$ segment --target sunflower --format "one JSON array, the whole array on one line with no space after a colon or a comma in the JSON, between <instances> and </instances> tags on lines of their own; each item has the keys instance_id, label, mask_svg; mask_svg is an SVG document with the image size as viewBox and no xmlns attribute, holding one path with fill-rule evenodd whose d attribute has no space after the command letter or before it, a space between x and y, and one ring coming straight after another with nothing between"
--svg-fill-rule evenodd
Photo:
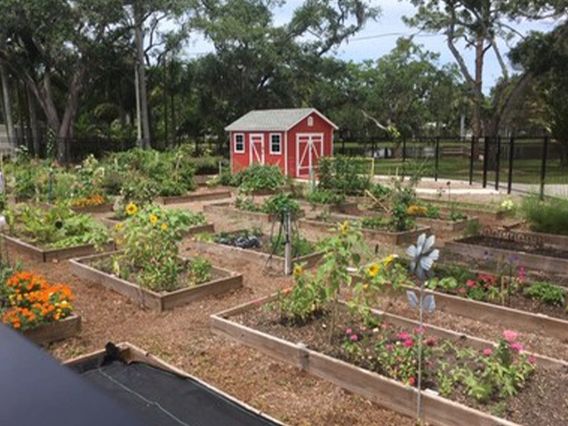
<instances>
[{"instance_id":1,"label":"sunflower","mask_svg":"<svg viewBox=\"0 0 568 426\"><path fill-rule=\"evenodd\" d=\"M152 225L156 225L158 221L158 216L154 214L150 214L149 216L149 220Z\"/></svg>"},{"instance_id":2,"label":"sunflower","mask_svg":"<svg viewBox=\"0 0 568 426\"><path fill-rule=\"evenodd\" d=\"M126 213L131 216L135 215L137 213L138 209L138 207L133 203L131 202L127 205L126 209Z\"/></svg>"},{"instance_id":3,"label":"sunflower","mask_svg":"<svg viewBox=\"0 0 568 426\"><path fill-rule=\"evenodd\" d=\"M349 232L349 222L347 221L344 222L339 225L340 234L345 235Z\"/></svg>"},{"instance_id":4,"label":"sunflower","mask_svg":"<svg viewBox=\"0 0 568 426\"><path fill-rule=\"evenodd\" d=\"M367 268L367 272L369 276L369 277L374 278L377 276L380 271L380 267L377 263L373 263Z\"/></svg>"},{"instance_id":5,"label":"sunflower","mask_svg":"<svg viewBox=\"0 0 568 426\"><path fill-rule=\"evenodd\" d=\"M301 265L297 264L294 265L293 274L294 278L299 278L303 273L303 268Z\"/></svg>"},{"instance_id":6,"label":"sunflower","mask_svg":"<svg viewBox=\"0 0 568 426\"><path fill-rule=\"evenodd\" d=\"M382 263L386 266L388 266L392 263L393 263L396 258L398 258L398 255L395 254L391 254L383 259Z\"/></svg>"},{"instance_id":7,"label":"sunflower","mask_svg":"<svg viewBox=\"0 0 568 426\"><path fill-rule=\"evenodd\" d=\"M168 229L168 224L166 223L162 223L160 227L162 231L167 231Z\"/></svg>"}]
</instances>

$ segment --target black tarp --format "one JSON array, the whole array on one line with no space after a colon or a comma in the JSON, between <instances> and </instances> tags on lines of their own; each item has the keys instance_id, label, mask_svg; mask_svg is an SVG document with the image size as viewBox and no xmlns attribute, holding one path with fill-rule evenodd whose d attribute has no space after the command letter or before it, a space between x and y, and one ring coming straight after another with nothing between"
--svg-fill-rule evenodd
<instances>
[{"instance_id":1,"label":"black tarp","mask_svg":"<svg viewBox=\"0 0 568 426\"><path fill-rule=\"evenodd\" d=\"M127 364L119 360L114 360L102 366L89 369L82 373L84 377L105 391L122 405L142 415L149 424L159 426L178 426L182 425L197 426L266 426L276 424L268 419L255 413L236 403L194 380L165 371L143 363L135 363Z\"/></svg>"},{"instance_id":2,"label":"black tarp","mask_svg":"<svg viewBox=\"0 0 568 426\"><path fill-rule=\"evenodd\" d=\"M99 389L70 370L62 366L48 354L17 333L0 323L0 426L138 426L146 424L142 419L118 403Z\"/></svg>"}]
</instances>

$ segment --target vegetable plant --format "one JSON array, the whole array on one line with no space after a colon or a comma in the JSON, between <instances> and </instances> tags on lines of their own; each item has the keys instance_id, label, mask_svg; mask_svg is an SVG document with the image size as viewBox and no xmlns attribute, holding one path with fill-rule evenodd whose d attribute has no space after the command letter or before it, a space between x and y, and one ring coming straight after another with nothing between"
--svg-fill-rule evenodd
<instances>
[{"instance_id":1,"label":"vegetable plant","mask_svg":"<svg viewBox=\"0 0 568 426\"><path fill-rule=\"evenodd\" d=\"M20 205L9 210L7 216L10 234L25 241L49 248L64 248L93 243L96 247L100 247L109 241L109 234L107 228L89 215L77 213L64 205L60 205L46 209L28 205Z\"/></svg>"},{"instance_id":2,"label":"vegetable plant","mask_svg":"<svg viewBox=\"0 0 568 426\"><path fill-rule=\"evenodd\" d=\"M562 306L565 304L566 292L562 289L547 282L535 282L529 286L524 289L523 294L527 297L531 299L537 300L545 304L555 306Z\"/></svg>"}]
</instances>

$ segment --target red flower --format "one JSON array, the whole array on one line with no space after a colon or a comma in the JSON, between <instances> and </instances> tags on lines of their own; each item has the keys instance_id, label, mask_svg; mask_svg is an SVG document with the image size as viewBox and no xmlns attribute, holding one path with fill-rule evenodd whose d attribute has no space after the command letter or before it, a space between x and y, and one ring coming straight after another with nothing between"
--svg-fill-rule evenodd
<instances>
[{"instance_id":1,"label":"red flower","mask_svg":"<svg viewBox=\"0 0 568 426\"><path fill-rule=\"evenodd\" d=\"M408 383L410 386L414 386L416 381L417 380L413 377L411 377L408 379Z\"/></svg>"},{"instance_id":2,"label":"red flower","mask_svg":"<svg viewBox=\"0 0 568 426\"><path fill-rule=\"evenodd\" d=\"M412 347L414 343L412 339L409 338L409 339L404 340L403 345L408 348Z\"/></svg>"},{"instance_id":3,"label":"red flower","mask_svg":"<svg viewBox=\"0 0 568 426\"><path fill-rule=\"evenodd\" d=\"M466 285L468 288L472 288L476 286L477 285L476 281L472 280L468 280L466 281Z\"/></svg>"}]
</instances>

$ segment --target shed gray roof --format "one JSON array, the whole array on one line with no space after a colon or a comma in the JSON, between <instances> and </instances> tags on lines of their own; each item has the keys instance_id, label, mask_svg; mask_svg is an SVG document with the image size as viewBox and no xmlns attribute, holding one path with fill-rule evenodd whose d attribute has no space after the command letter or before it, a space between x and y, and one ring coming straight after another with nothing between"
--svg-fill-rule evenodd
<instances>
[{"instance_id":1,"label":"shed gray roof","mask_svg":"<svg viewBox=\"0 0 568 426\"><path fill-rule=\"evenodd\" d=\"M288 130L310 114L314 112L336 129L336 125L314 108L300 108L296 109L282 109L254 110L249 112L224 128L227 131L261 131L265 130L284 131Z\"/></svg>"}]
</instances>

